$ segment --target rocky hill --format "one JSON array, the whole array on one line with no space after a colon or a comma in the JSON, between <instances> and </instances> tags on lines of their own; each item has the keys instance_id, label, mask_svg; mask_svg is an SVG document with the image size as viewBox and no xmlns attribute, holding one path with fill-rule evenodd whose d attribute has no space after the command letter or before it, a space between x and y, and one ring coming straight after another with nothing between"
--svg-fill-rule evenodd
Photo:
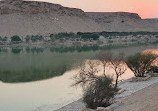
<instances>
[{"instance_id":1,"label":"rocky hill","mask_svg":"<svg viewBox=\"0 0 158 111\"><path fill-rule=\"evenodd\" d=\"M106 28L106 31L110 31L123 32L127 32L144 31L157 31L158 29L158 23L156 24L155 25L156 21L157 20L153 21L155 20L145 20L141 19L141 18L138 14L134 13L122 12L88 12L85 14L98 23ZM154 27L153 25L154 23Z\"/></svg>"},{"instance_id":2,"label":"rocky hill","mask_svg":"<svg viewBox=\"0 0 158 111\"><path fill-rule=\"evenodd\" d=\"M4 0L6 1L1 1L0 4L0 12L1 16L3 14L11 14L15 13L24 14L31 14L48 13L54 13L62 15L79 16L85 16L85 13L80 9L70 8L64 7L58 4L54 4L45 2L29 1L15 0Z\"/></svg>"},{"instance_id":3,"label":"rocky hill","mask_svg":"<svg viewBox=\"0 0 158 111\"><path fill-rule=\"evenodd\" d=\"M149 24L149 28L150 26L154 32L158 32L158 19L143 19L143 23L144 22Z\"/></svg>"},{"instance_id":4,"label":"rocky hill","mask_svg":"<svg viewBox=\"0 0 158 111\"><path fill-rule=\"evenodd\" d=\"M45 2L32 1L12 0L6 0L4 1L0 1L0 36L24 35L47 35L52 33L67 32L90 32L101 31L105 30L105 29L95 22L87 17L85 13L85 12L80 9L63 7L63 6L56 4L49 3Z\"/></svg>"},{"instance_id":5,"label":"rocky hill","mask_svg":"<svg viewBox=\"0 0 158 111\"><path fill-rule=\"evenodd\" d=\"M64 7L60 5L46 2L31 1L13 0L6 0L4 1L0 1L0 36L5 36L9 37L13 35L25 36L28 35L48 35L53 33L66 32L93 32L108 31L125 32L146 31L157 32L158 30L158 19L141 19L141 17L137 14L133 13L121 12L86 12L86 13L80 9Z\"/></svg>"}]
</instances>

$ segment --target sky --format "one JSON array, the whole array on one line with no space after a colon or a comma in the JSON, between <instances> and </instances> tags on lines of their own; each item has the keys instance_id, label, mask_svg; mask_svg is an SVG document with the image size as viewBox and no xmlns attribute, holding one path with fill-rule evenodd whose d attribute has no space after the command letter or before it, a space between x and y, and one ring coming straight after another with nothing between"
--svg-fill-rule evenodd
<instances>
[{"instance_id":1,"label":"sky","mask_svg":"<svg viewBox=\"0 0 158 111\"><path fill-rule=\"evenodd\" d=\"M39 0L41 1L45 1L60 4L67 7L78 8L79 8L85 11L86 12L119 12L132 12L137 13L143 18L158 18L158 0Z\"/></svg>"}]
</instances>

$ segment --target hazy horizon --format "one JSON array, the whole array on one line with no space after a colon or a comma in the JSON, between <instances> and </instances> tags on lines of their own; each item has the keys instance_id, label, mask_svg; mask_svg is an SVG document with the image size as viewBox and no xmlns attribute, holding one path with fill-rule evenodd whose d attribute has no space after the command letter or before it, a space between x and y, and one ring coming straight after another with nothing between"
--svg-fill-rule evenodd
<instances>
[{"instance_id":1,"label":"hazy horizon","mask_svg":"<svg viewBox=\"0 0 158 111\"><path fill-rule=\"evenodd\" d=\"M40 1L50 2L53 3L60 4L67 7L75 8L79 8L86 12L126 12L137 13L143 18L158 18L158 9L157 4L158 6L158 1L156 0L139 0L119 0L115 1L111 0L79 0L39 0ZM39 1L37 0L35 0L35 1Z\"/></svg>"}]
</instances>

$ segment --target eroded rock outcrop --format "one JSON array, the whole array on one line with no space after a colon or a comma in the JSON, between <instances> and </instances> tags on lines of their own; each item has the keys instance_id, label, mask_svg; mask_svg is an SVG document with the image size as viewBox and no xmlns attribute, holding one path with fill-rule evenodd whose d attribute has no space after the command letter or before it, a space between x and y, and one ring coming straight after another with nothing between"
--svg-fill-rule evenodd
<instances>
[{"instance_id":1,"label":"eroded rock outcrop","mask_svg":"<svg viewBox=\"0 0 158 111\"><path fill-rule=\"evenodd\" d=\"M15 13L30 14L47 13L51 13L64 14L72 16L85 16L84 10L83 12L81 9L71 8L64 7L58 4L54 4L45 2L29 1L15 0L4 0L6 1L1 1L0 4L0 14L11 14Z\"/></svg>"}]
</instances>

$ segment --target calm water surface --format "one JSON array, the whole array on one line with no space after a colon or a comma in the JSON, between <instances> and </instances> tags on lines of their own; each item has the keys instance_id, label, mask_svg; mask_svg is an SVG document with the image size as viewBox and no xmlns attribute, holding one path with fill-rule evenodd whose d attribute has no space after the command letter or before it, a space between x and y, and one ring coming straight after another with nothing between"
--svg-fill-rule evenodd
<instances>
[{"instance_id":1,"label":"calm water surface","mask_svg":"<svg viewBox=\"0 0 158 111\"><path fill-rule=\"evenodd\" d=\"M77 67L80 62L87 59L94 58L95 60L95 56L100 50L100 49L92 47L92 49L88 48L81 48L77 49L71 48L64 49L60 48L61 49L55 48L10 48L6 47L4 48L0 48L0 93L0 111L45 111L54 110L59 108L78 99L82 96L82 92L81 88L70 87L73 81L71 78L77 71ZM157 49L158 45L137 45L135 46L110 48L109 50L115 53L124 52L126 56L140 52L146 49ZM131 76L126 75L121 79L125 79Z\"/></svg>"}]
</instances>

